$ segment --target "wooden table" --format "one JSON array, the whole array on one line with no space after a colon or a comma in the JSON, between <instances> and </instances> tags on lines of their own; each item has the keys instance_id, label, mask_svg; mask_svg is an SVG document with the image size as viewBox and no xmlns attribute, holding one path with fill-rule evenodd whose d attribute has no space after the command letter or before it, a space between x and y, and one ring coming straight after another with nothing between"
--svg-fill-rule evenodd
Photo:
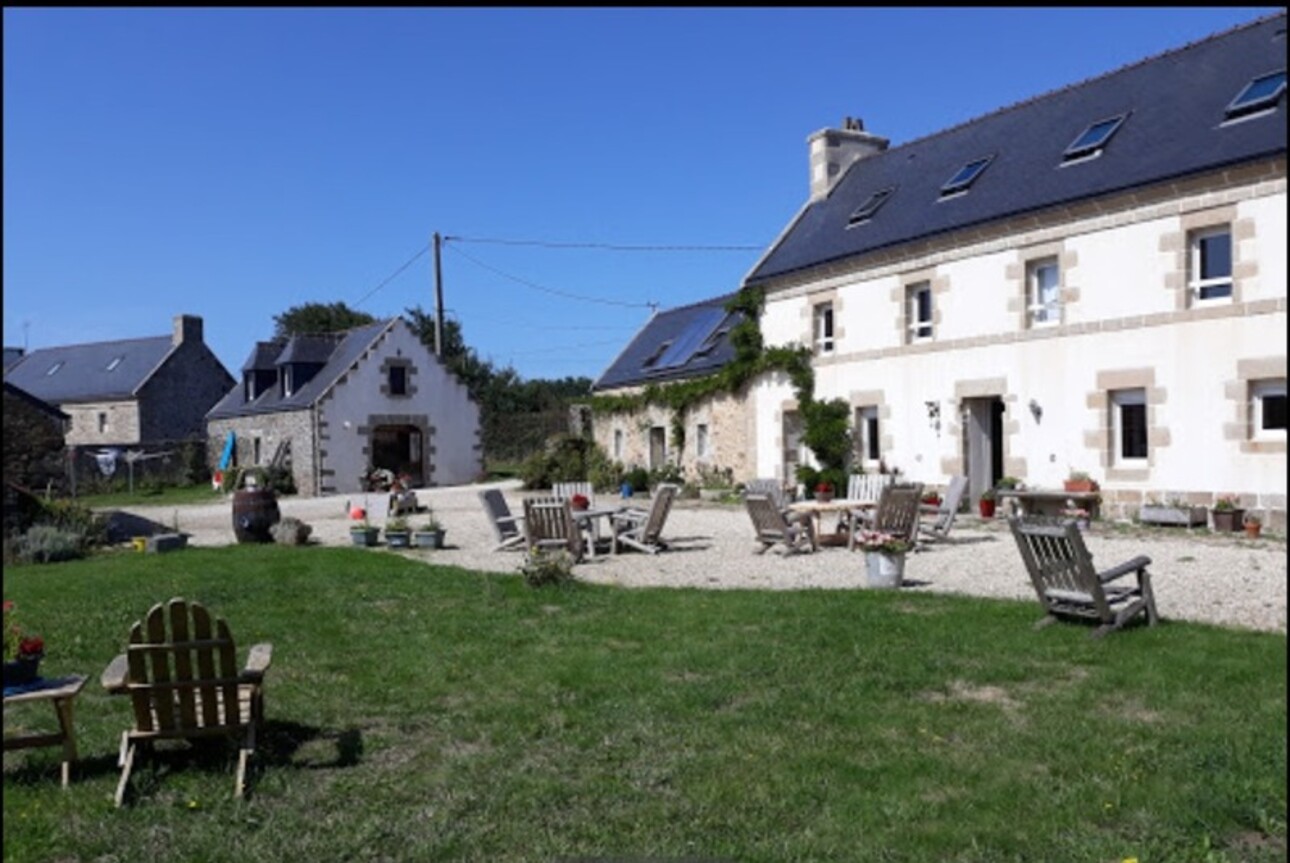
<instances>
[{"instance_id":1,"label":"wooden table","mask_svg":"<svg viewBox=\"0 0 1290 863\"><path fill-rule=\"evenodd\" d=\"M595 547L600 538L600 520L604 519L607 525L618 509L610 507L593 507L586 509L571 509L572 514L580 530L585 530L588 536L587 553L588 558L595 558ZM610 530L612 535L612 528L610 524Z\"/></svg>"},{"instance_id":2,"label":"wooden table","mask_svg":"<svg viewBox=\"0 0 1290 863\"><path fill-rule=\"evenodd\" d=\"M849 513L857 509L870 509L877 505L872 502L853 499L835 499L828 501L808 500L791 503L788 507L790 511L805 514L812 519L817 544L823 546L846 546L848 541L847 532L841 529L844 524L851 529ZM820 522L825 513L839 513L838 524L833 533L822 533Z\"/></svg>"},{"instance_id":3,"label":"wooden table","mask_svg":"<svg viewBox=\"0 0 1290 863\"><path fill-rule=\"evenodd\" d=\"M1062 515L1065 510L1081 509L1086 511L1090 518L1097 518L1100 501L1100 491L1074 492L1053 489L1045 490L1041 489L1019 490L999 490L996 496L1001 505L1007 501L1017 516L1023 516L1029 513L1037 515Z\"/></svg>"},{"instance_id":4,"label":"wooden table","mask_svg":"<svg viewBox=\"0 0 1290 863\"><path fill-rule=\"evenodd\" d=\"M12 706L19 704L46 701L51 702L59 724L59 731L55 733L26 734L4 739L4 751L35 747L62 745L63 751L61 774L62 787L68 787L71 765L77 756L73 719L73 702L84 686L87 679L80 674L58 679L56 686L4 696L4 712L7 717Z\"/></svg>"}]
</instances>

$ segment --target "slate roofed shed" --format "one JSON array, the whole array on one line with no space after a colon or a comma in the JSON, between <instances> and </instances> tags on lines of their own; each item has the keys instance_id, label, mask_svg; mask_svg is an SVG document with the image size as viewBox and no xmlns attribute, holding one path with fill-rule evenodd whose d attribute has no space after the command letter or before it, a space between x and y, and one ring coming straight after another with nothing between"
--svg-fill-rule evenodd
<instances>
[{"instance_id":1,"label":"slate roofed shed","mask_svg":"<svg viewBox=\"0 0 1290 863\"><path fill-rule=\"evenodd\" d=\"M700 302L659 312L652 317L594 383L592 391L602 391L660 381L678 380L713 373L734 358L734 349L729 340L729 332L742 318L742 314L726 312L725 305L734 295L728 294Z\"/></svg>"}]
</instances>

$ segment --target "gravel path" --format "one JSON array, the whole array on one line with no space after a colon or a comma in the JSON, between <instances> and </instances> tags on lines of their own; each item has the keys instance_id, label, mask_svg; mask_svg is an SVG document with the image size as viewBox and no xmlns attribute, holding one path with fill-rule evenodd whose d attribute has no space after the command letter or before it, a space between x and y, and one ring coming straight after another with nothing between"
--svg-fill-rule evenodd
<instances>
[{"instance_id":1,"label":"gravel path","mask_svg":"<svg viewBox=\"0 0 1290 863\"><path fill-rule=\"evenodd\" d=\"M1142 553L1150 556L1158 609L1162 617L1286 633L1287 556L1284 538L1249 540L1239 533L1229 536L1097 524L1087 535L1087 543L1099 566L1109 566ZM630 551L614 556L605 554L575 568L584 581L629 587L656 586L739 589L863 588L863 555L830 548L814 553L782 557L778 546L763 557L755 554L750 520L742 508L699 501L676 501L664 532L671 549L655 556ZM949 541L907 557L905 590L1035 600L1015 544L1003 521L986 523L972 516L959 516ZM523 556L516 552L494 552L494 535L477 496L480 489L502 487L513 513L522 512L523 491L513 482L417 491L419 502L432 506L447 529L445 550L400 552L412 558L485 571L516 572ZM280 513L301 519L313 527L312 540L325 545L349 545L349 505L367 505L372 524L384 523L385 495L356 495L316 498L279 498ZM177 507L129 507L129 513L187 533L192 546L216 546L234 543L231 500L218 503Z\"/></svg>"}]
</instances>

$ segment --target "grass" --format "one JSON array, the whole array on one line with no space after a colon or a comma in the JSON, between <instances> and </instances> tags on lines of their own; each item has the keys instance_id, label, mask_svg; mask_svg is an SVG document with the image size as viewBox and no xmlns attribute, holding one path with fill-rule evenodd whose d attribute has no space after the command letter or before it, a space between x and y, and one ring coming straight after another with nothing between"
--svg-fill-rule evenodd
<instances>
[{"instance_id":1,"label":"grass","mask_svg":"<svg viewBox=\"0 0 1290 863\"><path fill-rule=\"evenodd\" d=\"M9 568L4 591L49 646L43 673L92 676L76 707L81 756L69 790L59 789L57 749L27 750L5 755L5 861L551 861L560 859L798 861L1232 861L1284 860L1286 845L1286 637L1186 623L1134 628L1095 642L1075 623L1034 631L1035 604L872 590L778 592L621 589L586 585L533 591L512 574L485 574L421 564L372 550L241 545L152 556L125 553L58 565ZM113 810L118 737L131 721L128 703L102 694L96 676L122 647L128 626L154 603L177 595L200 601L228 620L242 648L266 639L276 645L266 696L267 716L249 801L232 801L232 760L169 753L135 767L133 804ZM6 711L5 727L47 725L49 708Z\"/></svg>"},{"instance_id":2,"label":"grass","mask_svg":"<svg viewBox=\"0 0 1290 863\"><path fill-rule=\"evenodd\" d=\"M222 493L214 491L209 483L186 486L151 486L146 489L137 484L134 492L123 491L91 495L87 494L78 496L75 501L82 506L107 509L128 506L158 506L218 503L224 501L225 497Z\"/></svg>"}]
</instances>

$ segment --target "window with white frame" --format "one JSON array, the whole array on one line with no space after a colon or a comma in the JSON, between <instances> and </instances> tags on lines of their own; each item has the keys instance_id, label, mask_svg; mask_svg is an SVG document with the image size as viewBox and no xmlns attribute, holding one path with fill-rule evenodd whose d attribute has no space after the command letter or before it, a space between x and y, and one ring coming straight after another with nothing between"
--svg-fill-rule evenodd
<instances>
[{"instance_id":1,"label":"window with white frame","mask_svg":"<svg viewBox=\"0 0 1290 863\"><path fill-rule=\"evenodd\" d=\"M1027 267L1027 318L1030 327L1040 327L1056 325L1061 321L1059 263L1054 257L1029 263Z\"/></svg>"},{"instance_id":2,"label":"window with white frame","mask_svg":"<svg viewBox=\"0 0 1290 863\"><path fill-rule=\"evenodd\" d=\"M613 450L614 458L620 460L623 458L624 443L624 432L620 429L615 429L613 435Z\"/></svg>"},{"instance_id":3,"label":"window with white frame","mask_svg":"<svg viewBox=\"0 0 1290 863\"><path fill-rule=\"evenodd\" d=\"M1287 391L1285 378L1254 381L1250 383L1251 409L1251 438L1258 440L1285 440L1287 424Z\"/></svg>"},{"instance_id":4,"label":"window with white frame","mask_svg":"<svg viewBox=\"0 0 1290 863\"><path fill-rule=\"evenodd\" d=\"M856 448L858 460L863 463L878 462L881 456L879 441L879 422L877 406L856 407L855 414Z\"/></svg>"},{"instance_id":5,"label":"window with white frame","mask_svg":"<svg viewBox=\"0 0 1290 863\"><path fill-rule=\"evenodd\" d=\"M908 286L906 292L907 341L911 343L932 338L933 332L933 319L932 292L930 282L925 281Z\"/></svg>"},{"instance_id":6,"label":"window with white frame","mask_svg":"<svg viewBox=\"0 0 1290 863\"><path fill-rule=\"evenodd\" d=\"M813 312L813 322L815 351L819 354L830 353L834 350L834 319L833 306L831 302L815 304Z\"/></svg>"},{"instance_id":7,"label":"window with white frame","mask_svg":"<svg viewBox=\"0 0 1290 863\"><path fill-rule=\"evenodd\" d=\"M1188 286L1193 302L1230 299L1232 295L1232 265L1233 261L1231 233L1228 225L1197 231L1190 235L1188 245Z\"/></svg>"},{"instance_id":8,"label":"window with white frame","mask_svg":"<svg viewBox=\"0 0 1290 863\"><path fill-rule=\"evenodd\" d=\"M1111 391L1111 411L1113 462L1126 467L1145 466L1148 456L1147 408L1145 388Z\"/></svg>"},{"instance_id":9,"label":"window with white frame","mask_svg":"<svg viewBox=\"0 0 1290 863\"><path fill-rule=\"evenodd\" d=\"M700 459L708 457L709 453L709 432L707 424L698 424L696 427L696 457Z\"/></svg>"}]
</instances>

